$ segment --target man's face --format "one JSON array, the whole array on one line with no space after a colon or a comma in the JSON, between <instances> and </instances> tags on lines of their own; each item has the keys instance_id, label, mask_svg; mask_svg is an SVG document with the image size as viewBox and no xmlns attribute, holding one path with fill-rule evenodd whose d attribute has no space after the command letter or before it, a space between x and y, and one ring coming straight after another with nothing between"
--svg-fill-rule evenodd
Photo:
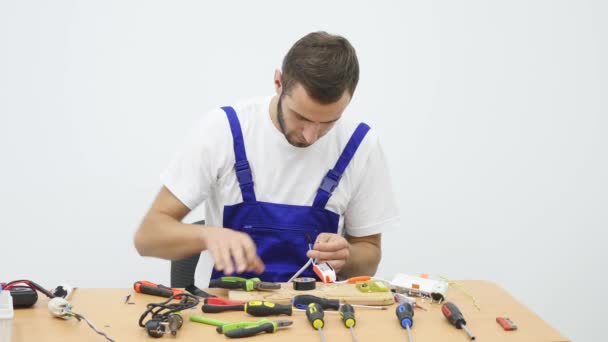
<instances>
[{"instance_id":1,"label":"man's face","mask_svg":"<svg viewBox=\"0 0 608 342\"><path fill-rule=\"evenodd\" d=\"M330 130L341 116L344 110L349 103L351 98L346 90L342 97L337 102L329 104L321 104L309 97L304 88L300 84L295 84L288 94L284 93L281 94L277 103L277 118L282 132L290 144L297 147L307 147L313 144Z\"/></svg>"}]
</instances>

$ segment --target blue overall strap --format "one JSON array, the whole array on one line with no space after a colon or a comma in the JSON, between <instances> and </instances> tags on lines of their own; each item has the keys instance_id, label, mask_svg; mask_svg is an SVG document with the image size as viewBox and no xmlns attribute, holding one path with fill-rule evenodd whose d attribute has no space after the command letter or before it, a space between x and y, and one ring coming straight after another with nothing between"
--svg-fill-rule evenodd
<instances>
[{"instance_id":1,"label":"blue overall strap","mask_svg":"<svg viewBox=\"0 0 608 342\"><path fill-rule=\"evenodd\" d=\"M360 123L350 138L347 144L341 154L333 169L330 169L322 181L313 203L313 207L317 208L324 209L333 192L338 185L342 176L342 175L358 148L370 128L366 123Z\"/></svg>"},{"instance_id":2,"label":"blue overall strap","mask_svg":"<svg viewBox=\"0 0 608 342\"><path fill-rule=\"evenodd\" d=\"M230 126L233 138L233 143L235 158L235 170L238 182L242 192L243 202L255 202L256 198L253 186L253 181L252 174L249 163L247 159L241 127L235 111L232 107L227 106L221 108L226 113Z\"/></svg>"}]
</instances>

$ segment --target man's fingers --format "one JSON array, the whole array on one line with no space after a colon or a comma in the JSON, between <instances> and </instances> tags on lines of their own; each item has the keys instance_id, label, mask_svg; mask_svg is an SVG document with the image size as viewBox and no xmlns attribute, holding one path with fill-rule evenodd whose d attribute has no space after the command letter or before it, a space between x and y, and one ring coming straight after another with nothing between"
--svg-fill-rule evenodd
<instances>
[{"instance_id":1,"label":"man's fingers","mask_svg":"<svg viewBox=\"0 0 608 342\"><path fill-rule=\"evenodd\" d=\"M332 267L336 272L337 273L342 269L346 262L346 261L342 259L340 260L326 260L322 261L325 262L331 265Z\"/></svg>"},{"instance_id":2,"label":"man's fingers","mask_svg":"<svg viewBox=\"0 0 608 342\"><path fill-rule=\"evenodd\" d=\"M232 253L231 248L229 244L222 244L220 252L220 258L222 259L222 263L224 267L224 273L228 275L232 274L233 270L233 264L231 255Z\"/></svg>"},{"instance_id":3,"label":"man's fingers","mask_svg":"<svg viewBox=\"0 0 608 342\"><path fill-rule=\"evenodd\" d=\"M232 256L234 259L237 273L242 273L247 267L247 262L244 251L245 247L243 246L239 240L232 240L231 243L231 248Z\"/></svg>"},{"instance_id":4,"label":"man's fingers","mask_svg":"<svg viewBox=\"0 0 608 342\"><path fill-rule=\"evenodd\" d=\"M330 251L328 252L315 250L311 250L306 253L309 258L313 258L318 260L334 260L347 259L349 255L349 251L348 248L344 248L337 251Z\"/></svg>"},{"instance_id":5,"label":"man's fingers","mask_svg":"<svg viewBox=\"0 0 608 342\"><path fill-rule=\"evenodd\" d=\"M254 271L259 274L263 273L265 268L265 266L261 259L256 254L255 258L253 271Z\"/></svg>"},{"instance_id":6,"label":"man's fingers","mask_svg":"<svg viewBox=\"0 0 608 342\"><path fill-rule=\"evenodd\" d=\"M222 271L224 268L220 254L216 245L210 245L208 248L209 253L210 253L215 264L215 269L218 271Z\"/></svg>"},{"instance_id":7,"label":"man's fingers","mask_svg":"<svg viewBox=\"0 0 608 342\"><path fill-rule=\"evenodd\" d=\"M337 251L346 248L348 248L348 242L343 238L338 238L340 239L335 239L325 242L317 242L313 247L314 250L329 252L333 251Z\"/></svg>"}]
</instances>

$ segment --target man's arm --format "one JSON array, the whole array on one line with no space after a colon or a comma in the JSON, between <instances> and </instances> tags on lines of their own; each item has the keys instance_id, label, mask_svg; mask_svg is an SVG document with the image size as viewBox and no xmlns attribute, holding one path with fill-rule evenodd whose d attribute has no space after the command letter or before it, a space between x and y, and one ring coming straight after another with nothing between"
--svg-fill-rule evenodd
<instances>
[{"instance_id":1,"label":"man's arm","mask_svg":"<svg viewBox=\"0 0 608 342\"><path fill-rule=\"evenodd\" d=\"M355 237L347 235L346 238L349 244L349 257L346 262L340 273L340 275L346 278L363 275L373 276L376 272L381 259L381 234L377 234L373 235L360 237Z\"/></svg>"},{"instance_id":2,"label":"man's arm","mask_svg":"<svg viewBox=\"0 0 608 342\"><path fill-rule=\"evenodd\" d=\"M246 270L262 272L264 268L262 261L257 255L255 245L248 235L220 227L201 225L185 224L180 222L191 209L186 206L165 187L162 187L148 212L144 218L134 237L134 245L141 256L152 256L167 259L181 259L208 249L216 263L215 268L228 274L236 271L240 273ZM231 262L234 257L235 263Z\"/></svg>"}]
</instances>

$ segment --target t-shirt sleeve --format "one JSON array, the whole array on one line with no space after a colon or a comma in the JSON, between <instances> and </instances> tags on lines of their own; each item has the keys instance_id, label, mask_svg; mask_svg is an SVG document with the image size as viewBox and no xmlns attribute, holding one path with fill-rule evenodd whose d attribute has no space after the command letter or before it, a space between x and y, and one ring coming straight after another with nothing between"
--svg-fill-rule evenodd
<instances>
[{"instance_id":1,"label":"t-shirt sleeve","mask_svg":"<svg viewBox=\"0 0 608 342\"><path fill-rule=\"evenodd\" d=\"M192 210L208 198L211 190L222 171L223 165L227 165L226 160L227 154L222 152L232 149L226 149L227 144L231 144L229 126L225 115L221 109L217 109L204 114L190 131L181 147L167 167L161 175L161 183L185 205Z\"/></svg>"},{"instance_id":2,"label":"t-shirt sleeve","mask_svg":"<svg viewBox=\"0 0 608 342\"><path fill-rule=\"evenodd\" d=\"M344 225L346 234L356 237L367 236L385 232L399 225L399 211L396 202L385 156L382 148L377 138L372 141L369 155L362 168L360 166L360 183L355 187L353 195L346 209L344 217Z\"/></svg>"}]
</instances>

